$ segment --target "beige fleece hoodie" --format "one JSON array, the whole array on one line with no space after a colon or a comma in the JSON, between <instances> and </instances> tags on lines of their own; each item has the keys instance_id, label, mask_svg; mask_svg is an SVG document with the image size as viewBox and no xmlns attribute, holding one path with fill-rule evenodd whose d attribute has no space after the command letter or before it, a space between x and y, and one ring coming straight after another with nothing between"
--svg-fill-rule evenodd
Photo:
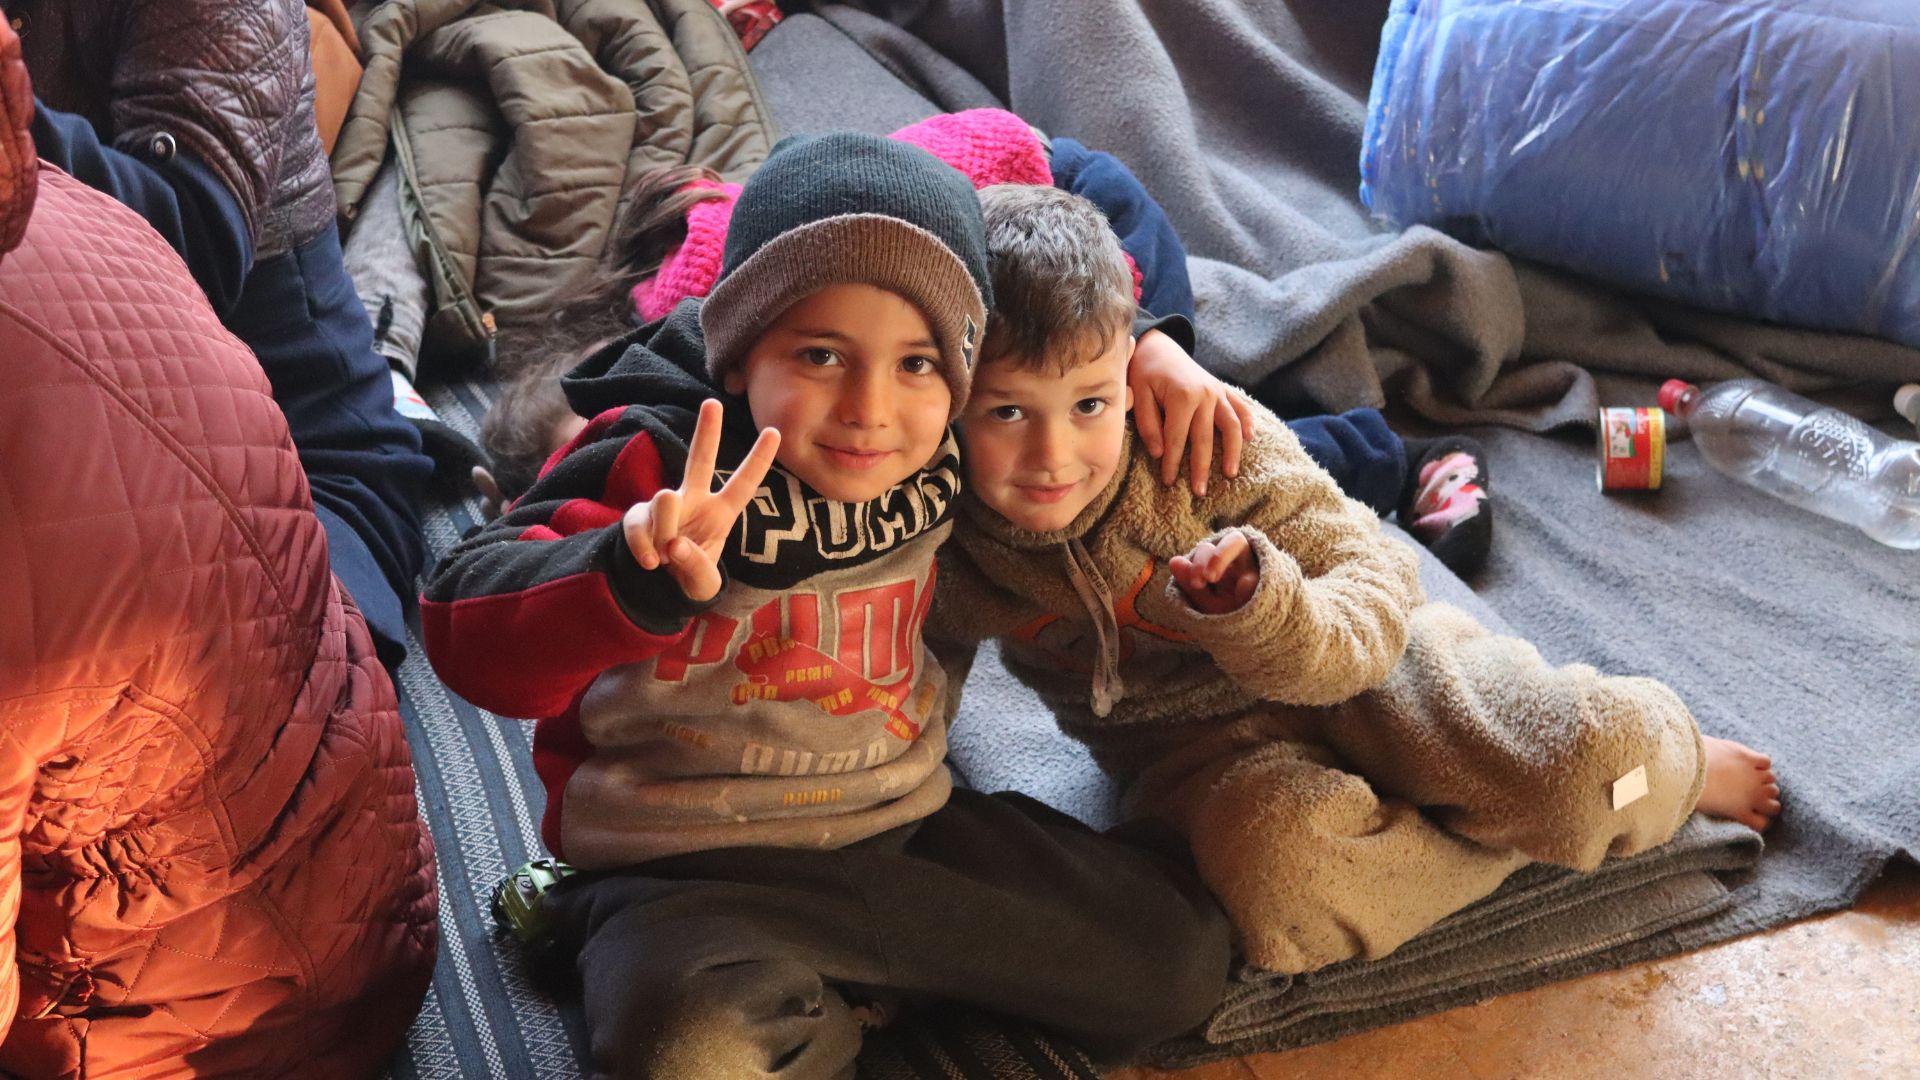
<instances>
[{"instance_id":1,"label":"beige fleece hoodie","mask_svg":"<svg viewBox=\"0 0 1920 1080\"><path fill-rule=\"evenodd\" d=\"M1235 922L1247 958L1264 968L1297 973L1354 957L1376 958L1495 888L1517 867L1538 859L1583 869L1666 841L1693 809L1703 780L1699 734L1684 704L1654 680L1602 676L1586 665L1551 666L1525 641L1492 635L1458 608L1422 602L1414 550L1384 534L1369 509L1343 496L1282 424L1260 409L1237 478L1213 477L1206 497L1158 482L1156 465L1136 444L1114 480L1066 530L1042 535L1023 531L964 493L954 535L941 552L926 639L949 672L949 718L977 641L1000 637L1007 668L1038 691L1061 721L1123 785L1127 812L1170 819L1187 834L1200 872ZM1166 561L1236 526L1249 535L1260 571L1256 592L1240 610L1214 617L1195 611L1172 583Z\"/></svg>"},{"instance_id":2,"label":"beige fleece hoodie","mask_svg":"<svg viewBox=\"0 0 1920 1080\"><path fill-rule=\"evenodd\" d=\"M1237 477L1214 476L1204 496L1158 482L1156 462L1129 436L1128 457L1111 482L1068 527L1053 534L1021 531L965 490L953 539L940 551L936 598L926 634L943 642L944 663L970 664L965 645L1000 637L1009 668L1054 707L1066 731L1090 744L1104 767L1124 777L1134 772L1154 722L1234 715L1263 702L1324 706L1345 700L1383 681L1406 647L1409 614L1423 600L1415 551L1385 535L1371 510L1344 495L1283 424L1259 407ZM1249 603L1229 614L1209 615L1193 610L1172 580L1167 561L1232 528L1246 533L1259 564L1259 583ZM951 671L956 690L966 672Z\"/></svg>"}]
</instances>

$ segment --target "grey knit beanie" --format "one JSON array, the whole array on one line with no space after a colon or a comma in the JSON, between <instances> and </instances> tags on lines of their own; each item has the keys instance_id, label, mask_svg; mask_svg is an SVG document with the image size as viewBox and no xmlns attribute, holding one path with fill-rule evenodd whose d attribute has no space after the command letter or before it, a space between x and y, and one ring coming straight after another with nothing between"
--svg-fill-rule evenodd
<instances>
[{"instance_id":1,"label":"grey knit beanie","mask_svg":"<svg viewBox=\"0 0 1920 1080\"><path fill-rule=\"evenodd\" d=\"M977 196L967 177L924 150L896 140L856 133L783 138L743 189L731 216L720 275L700 311L709 369L717 383L738 366L764 329L796 302L833 284L867 283L897 293L915 305L930 324L939 350L939 369L952 391L951 415L957 415L967 399L975 356L991 299L984 229Z\"/></svg>"}]
</instances>

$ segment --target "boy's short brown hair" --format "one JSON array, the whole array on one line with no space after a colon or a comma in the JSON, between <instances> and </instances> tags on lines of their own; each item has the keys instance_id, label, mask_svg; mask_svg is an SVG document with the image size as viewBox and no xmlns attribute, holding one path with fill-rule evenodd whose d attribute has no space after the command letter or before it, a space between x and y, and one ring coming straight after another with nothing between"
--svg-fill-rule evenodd
<instances>
[{"instance_id":1,"label":"boy's short brown hair","mask_svg":"<svg viewBox=\"0 0 1920 1080\"><path fill-rule=\"evenodd\" d=\"M1004 362L1028 369L1065 372L1100 356L1135 315L1131 273L1124 253L1104 214L1087 199L1049 186L1009 184L991 186L980 191L994 299L981 352L982 362Z\"/></svg>"}]
</instances>

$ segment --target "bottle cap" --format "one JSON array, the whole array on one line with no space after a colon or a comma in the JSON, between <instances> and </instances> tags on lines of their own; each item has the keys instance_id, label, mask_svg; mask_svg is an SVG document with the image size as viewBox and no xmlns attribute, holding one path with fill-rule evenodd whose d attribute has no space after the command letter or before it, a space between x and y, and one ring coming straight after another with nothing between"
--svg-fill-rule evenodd
<instances>
[{"instance_id":1,"label":"bottle cap","mask_svg":"<svg viewBox=\"0 0 1920 1080\"><path fill-rule=\"evenodd\" d=\"M1692 392L1697 392L1697 387L1681 379L1669 379L1660 387L1658 398L1659 406L1666 412L1679 415L1678 406L1682 395Z\"/></svg>"},{"instance_id":2,"label":"bottle cap","mask_svg":"<svg viewBox=\"0 0 1920 1080\"><path fill-rule=\"evenodd\" d=\"M1902 386L1896 390L1893 401L1895 410L1916 425L1920 425L1920 383L1911 383Z\"/></svg>"}]
</instances>

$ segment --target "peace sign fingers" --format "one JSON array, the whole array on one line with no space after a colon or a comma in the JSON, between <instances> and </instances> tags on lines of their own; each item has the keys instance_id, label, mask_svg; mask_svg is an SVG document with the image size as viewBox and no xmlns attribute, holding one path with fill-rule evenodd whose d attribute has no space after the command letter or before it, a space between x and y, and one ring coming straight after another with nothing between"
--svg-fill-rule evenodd
<instances>
[{"instance_id":1,"label":"peace sign fingers","mask_svg":"<svg viewBox=\"0 0 1920 1080\"><path fill-rule=\"evenodd\" d=\"M767 428L762 431L748 454L717 495L730 517L737 517L752 500L774 463L780 442L780 435L777 429Z\"/></svg>"},{"instance_id":2,"label":"peace sign fingers","mask_svg":"<svg viewBox=\"0 0 1920 1080\"><path fill-rule=\"evenodd\" d=\"M668 555L674 540L681 535L682 495L674 489L661 489L652 500L651 522L652 530L651 541L655 552L662 556Z\"/></svg>"},{"instance_id":3,"label":"peace sign fingers","mask_svg":"<svg viewBox=\"0 0 1920 1080\"><path fill-rule=\"evenodd\" d=\"M623 532L637 563L645 570L667 568L690 599L709 600L718 590L721 579L718 564L726 538L759 489L775 461L780 441L777 429L763 429L751 450L719 491L712 490L723 421L723 408L716 399L703 401L689 445L684 476L678 488L661 488L648 500L630 507L623 519Z\"/></svg>"},{"instance_id":4,"label":"peace sign fingers","mask_svg":"<svg viewBox=\"0 0 1920 1080\"><path fill-rule=\"evenodd\" d=\"M695 501L710 494L723 422L723 409L718 399L708 398L701 405L692 437L684 476L680 489L683 496Z\"/></svg>"}]
</instances>

